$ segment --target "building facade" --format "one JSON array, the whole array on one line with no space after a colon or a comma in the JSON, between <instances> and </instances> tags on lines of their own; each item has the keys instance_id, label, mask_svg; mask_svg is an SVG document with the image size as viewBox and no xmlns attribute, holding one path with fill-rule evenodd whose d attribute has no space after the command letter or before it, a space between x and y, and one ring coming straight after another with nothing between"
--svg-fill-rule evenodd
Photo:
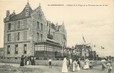
<instances>
[{"instance_id":1,"label":"building facade","mask_svg":"<svg viewBox=\"0 0 114 73\"><path fill-rule=\"evenodd\" d=\"M55 24L51 22L46 19L40 5L35 9L33 10L30 5L31 4L27 3L22 11L18 14L17 14L14 12L10 14L10 10L6 11L6 17L4 19L4 56L7 57L21 57L21 55L30 56L35 56L39 58L40 57L54 57L56 52L62 54L62 50L64 46L66 46L67 41L66 32L65 28L64 23L60 25L59 24Z\"/></svg>"}]
</instances>

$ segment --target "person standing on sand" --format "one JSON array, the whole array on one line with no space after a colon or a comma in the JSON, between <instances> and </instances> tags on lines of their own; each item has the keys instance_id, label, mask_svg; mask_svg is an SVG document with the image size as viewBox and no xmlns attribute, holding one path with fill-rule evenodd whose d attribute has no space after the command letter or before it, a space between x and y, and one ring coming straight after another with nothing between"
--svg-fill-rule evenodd
<instances>
[{"instance_id":1,"label":"person standing on sand","mask_svg":"<svg viewBox=\"0 0 114 73\"><path fill-rule=\"evenodd\" d=\"M72 70L72 59L70 57L69 62L69 69Z\"/></svg>"},{"instance_id":2,"label":"person standing on sand","mask_svg":"<svg viewBox=\"0 0 114 73\"><path fill-rule=\"evenodd\" d=\"M27 57L27 65L30 65L30 57Z\"/></svg>"},{"instance_id":3,"label":"person standing on sand","mask_svg":"<svg viewBox=\"0 0 114 73\"><path fill-rule=\"evenodd\" d=\"M78 63L77 62L76 70L79 71L80 71L80 67Z\"/></svg>"},{"instance_id":4,"label":"person standing on sand","mask_svg":"<svg viewBox=\"0 0 114 73\"><path fill-rule=\"evenodd\" d=\"M64 58L62 68L62 73L67 73L68 71L67 64L67 60L65 56Z\"/></svg>"},{"instance_id":5,"label":"person standing on sand","mask_svg":"<svg viewBox=\"0 0 114 73\"><path fill-rule=\"evenodd\" d=\"M24 59L25 59L23 54L21 57L21 59L20 66L24 66Z\"/></svg>"},{"instance_id":6,"label":"person standing on sand","mask_svg":"<svg viewBox=\"0 0 114 73\"><path fill-rule=\"evenodd\" d=\"M80 62L81 62L80 58L79 57L77 62L79 65L80 68L81 66Z\"/></svg>"},{"instance_id":7,"label":"person standing on sand","mask_svg":"<svg viewBox=\"0 0 114 73\"><path fill-rule=\"evenodd\" d=\"M72 69L74 73L76 71L77 63L75 59L73 62L73 69Z\"/></svg>"},{"instance_id":8,"label":"person standing on sand","mask_svg":"<svg viewBox=\"0 0 114 73\"><path fill-rule=\"evenodd\" d=\"M80 65L81 67L79 68L83 69L84 67L84 61L82 60L80 61Z\"/></svg>"},{"instance_id":9,"label":"person standing on sand","mask_svg":"<svg viewBox=\"0 0 114 73\"><path fill-rule=\"evenodd\" d=\"M24 61L25 65L27 65L27 56L25 56L25 61L24 59L25 63Z\"/></svg>"},{"instance_id":10,"label":"person standing on sand","mask_svg":"<svg viewBox=\"0 0 114 73\"><path fill-rule=\"evenodd\" d=\"M106 67L106 61L104 57L101 61L102 67L102 71L104 71Z\"/></svg>"},{"instance_id":11,"label":"person standing on sand","mask_svg":"<svg viewBox=\"0 0 114 73\"><path fill-rule=\"evenodd\" d=\"M87 59L85 60L84 69L87 70L89 69L89 59Z\"/></svg>"},{"instance_id":12,"label":"person standing on sand","mask_svg":"<svg viewBox=\"0 0 114 73\"><path fill-rule=\"evenodd\" d=\"M31 65L35 65L35 59L33 55L31 58Z\"/></svg>"},{"instance_id":13,"label":"person standing on sand","mask_svg":"<svg viewBox=\"0 0 114 73\"><path fill-rule=\"evenodd\" d=\"M49 68L53 67L52 66L52 61L50 57L48 61L49 65Z\"/></svg>"}]
</instances>

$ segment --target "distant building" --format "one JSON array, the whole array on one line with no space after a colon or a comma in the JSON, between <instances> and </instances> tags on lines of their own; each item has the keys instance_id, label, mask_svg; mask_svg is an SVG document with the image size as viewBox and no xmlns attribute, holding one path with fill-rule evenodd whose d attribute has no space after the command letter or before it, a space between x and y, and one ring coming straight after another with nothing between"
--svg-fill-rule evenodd
<instances>
[{"instance_id":1,"label":"distant building","mask_svg":"<svg viewBox=\"0 0 114 73\"><path fill-rule=\"evenodd\" d=\"M91 46L89 46L85 44L78 44L80 45L75 45L75 47L72 54L73 54L74 58L76 56L78 58L88 58L89 57L89 53L91 50Z\"/></svg>"},{"instance_id":2,"label":"distant building","mask_svg":"<svg viewBox=\"0 0 114 73\"><path fill-rule=\"evenodd\" d=\"M64 23L61 25L55 24L47 20L46 19L40 5L35 9L33 11L29 4L28 2L27 4L22 11L18 14L17 14L14 12L10 14L10 13L9 9L6 13L6 17L4 19L4 56L9 58L14 57L19 58L17 57L21 57L21 55L30 56L36 56L38 58L42 57L41 58L45 57L46 58L51 57L55 57L55 52L57 52L60 56L63 53L62 50L63 47L66 46L67 38L66 36L66 32L65 28Z\"/></svg>"}]
</instances>

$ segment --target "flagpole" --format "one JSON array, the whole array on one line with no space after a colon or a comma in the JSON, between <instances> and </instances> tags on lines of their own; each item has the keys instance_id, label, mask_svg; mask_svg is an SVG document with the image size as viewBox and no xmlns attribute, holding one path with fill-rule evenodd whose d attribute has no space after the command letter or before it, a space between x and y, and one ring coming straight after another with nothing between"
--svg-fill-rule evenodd
<instances>
[{"instance_id":1,"label":"flagpole","mask_svg":"<svg viewBox=\"0 0 114 73\"><path fill-rule=\"evenodd\" d=\"M84 61L85 59L85 46L84 46L86 42L84 37L82 33L83 42L83 46L84 52Z\"/></svg>"}]
</instances>

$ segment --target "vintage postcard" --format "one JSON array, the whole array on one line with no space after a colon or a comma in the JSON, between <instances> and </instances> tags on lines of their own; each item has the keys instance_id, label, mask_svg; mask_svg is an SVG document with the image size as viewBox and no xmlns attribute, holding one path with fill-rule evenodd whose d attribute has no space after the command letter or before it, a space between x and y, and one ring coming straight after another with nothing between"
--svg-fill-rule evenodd
<instances>
[{"instance_id":1,"label":"vintage postcard","mask_svg":"<svg viewBox=\"0 0 114 73\"><path fill-rule=\"evenodd\" d=\"M114 0L0 0L0 73L55 73L76 73L74 72L81 73L113 73L114 71Z\"/></svg>"}]
</instances>

